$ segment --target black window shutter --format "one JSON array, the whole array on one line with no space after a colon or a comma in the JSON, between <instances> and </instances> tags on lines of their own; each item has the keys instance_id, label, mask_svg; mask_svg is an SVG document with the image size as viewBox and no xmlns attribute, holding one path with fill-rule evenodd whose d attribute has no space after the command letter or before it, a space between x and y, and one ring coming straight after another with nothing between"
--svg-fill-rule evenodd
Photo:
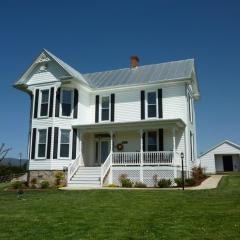
<instances>
[{"instance_id":1,"label":"black window shutter","mask_svg":"<svg viewBox=\"0 0 240 240\"><path fill-rule=\"evenodd\" d=\"M114 110L115 112L115 94L111 94L111 122L114 122L115 115Z\"/></svg>"},{"instance_id":2,"label":"black window shutter","mask_svg":"<svg viewBox=\"0 0 240 240\"><path fill-rule=\"evenodd\" d=\"M35 94L34 110L34 118L37 118L38 112L38 108L39 94L39 89L36 89Z\"/></svg>"},{"instance_id":3,"label":"black window shutter","mask_svg":"<svg viewBox=\"0 0 240 240\"><path fill-rule=\"evenodd\" d=\"M145 119L145 91L141 91L141 118L142 120Z\"/></svg>"},{"instance_id":4,"label":"black window shutter","mask_svg":"<svg viewBox=\"0 0 240 240\"><path fill-rule=\"evenodd\" d=\"M99 121L99 95L96 95L95 106L95 122L98 123Z\"/></svg>"},{"instance_id":5,"label":"black window shutter","mask_svg":"<svg viewBox=\"0 0 240 240\"><path fill-rule=\"evenodd\" d=\"M48 135L47 150L47 159L50 159L51 157L51 143L52 131L52 127L48 127Z\"/></svg>"},{"instance_id":6,"label":"black window shutter","mask_svg":"<svg viewBox=\"0 0 240 240\"><path fill-rule=\"evenodd\" d=\"M159 129L159 137L158 135L159 139L159 151L164 151L164 144L163 133L163 129Z\"/></svg>"},{"instance_id":7,"label":"black window shutter","mask_svg":"<svg viewBox=\"0 0 240 240\"><path fill-rule=\"evenodd\" d=\"M76 149L77 135L77 129L73 129L73 133L72 144L72 159L76 159Z\"/></svg>"},{"instance_id":8,"label":"black window shutter","mask_svg":"<svg viewBox=\"0 0 240 240\"><path fill-rule=\"evenodd\" d=\"M59 117L59 113L60 99L60 88L58 88L56 94L56 100L55 113L55 117Z\"/></svg>"},{"instance_id":9,"label":"black window shutter","mask_svg":"<svg viewBox=\"0 0 240 240\"><path fill-rule=\"evenodd\" d=\"M143 136L143 149L144 153L146 149L146 140L145 142L146 135L144 131L142 138Z\"/></svg>"},{"instance_id":10,"label":"black window shutter","mask_svg":"<svg viewBox=\"0 0 240 240\"><path fill-rule=\"evenodd\" d=\"M35 159L35 154L36 140L36 128L33 128L32 131L32 136L31 151L31 159Z\"/></svg>"},{"instance_id":11,"label":"black window shutter","mask_svg":"<svg viewBox=\"0 0 240 240\"><path fill-rule=\"evenodd\" d=\"M58 135L59 129L60 128L56 127L54 129L54 146L53 155L53 159L57 159L58 153Z\"/></svg>"},{"instance_id":12,"label":"black window shutter","mask_svg":"<svg viewBox=\"0 0 240 240\"><path fill-rule=\"evenodd\" d=\"M74 110L73 117L76 118L77 118L78 112L78 90L76 89L74 89Z\"/></svg>"},{"instance_id":13,"label":"black window shutter","mask_svg":"<svg viewBox=\"0 0 240 240\"><path fill-rule=\"evenodd\" d=\"M162 118L163 117L162 108L162 89L158 89L158 112L159 118Z\"/></svg>"},{"instance_id":14,"label":"black window shutter","mask_svg":"<svg viewBox=\"0 0 240 240\"><path fill-rule=\"evenodd\" d=\"M54 92L54 88L53 86L50 90L50 104L49 117L52 117L53 115L53 106Z\"/></svg>"},{"instance_id":15,"label":"black window shutter","mask_svg":"<svg viewBox=\"0 0 240 240\"><path fill-rule=\"evenodd\" d=\"M31 122L33 111L33 96L31 93L30 98L30 120Z\"/></svg>"}]
</instances>

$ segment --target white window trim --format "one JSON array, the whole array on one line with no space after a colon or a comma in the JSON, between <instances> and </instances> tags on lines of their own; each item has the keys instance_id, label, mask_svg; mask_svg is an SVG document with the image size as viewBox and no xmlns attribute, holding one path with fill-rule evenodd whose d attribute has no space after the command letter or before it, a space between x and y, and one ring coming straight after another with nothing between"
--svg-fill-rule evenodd
<instances>
[{"instance_id":1,"label":"white window trim","mask_svg":"<svg viewBox=\"0 0 240 240\"><path fill-rule=\"evenodd\" d=\"M100 121L98 122L110 122L111 110L111 100L110 95L101 95L100 98L100 104L99 119ZM108 120L102 120L102 98L104 97L108 97L109 99L109 113Z\"/></svg>"},{"instance_id":2,"label":"white window trim","mask_svg":"<svg viewBox=\"0 0 240 240\"><path fill-rule=\"evenodd\" d=\"M193 98L191 93L189 89L188 88L187 95L188 109L188 116L190 123L193 123Z\"/></svg>"},{"instance_id":3,"label":"white window trim","mask_svg":"<svg viewBox=\"0 0 240 240\"><path fill-rule=\"evenodd\" d=\"M38 118L47 118L49 117L50 101L50 96L51 92L49 87L45 87L47 88L43 88L39 89L39 95L38 110ZM48 98L48 106L47 115L45 116L41 116L41 111L42 95L42 91L45 91L43 90L48 90L49 93Z\"/></svg>"},{"instance_id":4,"label":"white window trim","mask_svg":"<svg viewBox=\"0 0 240 240\"><path fill-rule=\"evenodd\" d=\"M156 138L157 150L155 151L159 151L159 132L157 130L153 129L154 130L150 130L146 131L145 137L145 141L146 145L145 147L147 151L149 151L148 148L148 133L151 132L156 132L156 136L157 140Z\"/></svg>"},{"instance_id":5,"label":"white window trim","mask_svg":"<svg viewBox=\"0 0 240 240\"><path fill-rule=\"evenodd\" d=\"M70 128L59 128L58 139L58 159L64 160L68 160L72 158L71 155L72 157L72 129ZM61 140L61 130L70 130L69 139L69 156L67 157L62 157L60 156Z\"/></svg>"},{"instance_id":6,"label":"white window trim","mask_svg":"<svg viewBox=\"0 0 240 240\"><path fill-rule=\"evenodd\" d=\"M65 118L72 119L73 117L73 113L74 97L74 93L73 89L67 88L61 88L60 93L60 116L61 118ZM69 91L71 91L71 112L70 116L63 116L62 113L62 95L64 90Z\"/></svg>"},{"instance_id":7,"label":"white window trim","mask_svg":"<svg viewBox=\"0 0 240 240\"><path fill-rule=\"evenodd\" d=\"M48 141L48 128L38 128L37 131L36 137L37 139L36 144L37 142L36 146L35 159L37 159L41 160L46 159L47 151L47 149L48 145L47 147ZM46 130L46 142L45 155L44 157L40 157L38 156L39 142L39 130Z\"/></svg>"},{"instance_id":8,"label":"white window trim","mask_svg":"<svg viewBox=\"0 0 240 240\"><path fill-rule=\"evenodd\" d=\"M159 93L155 90L148 90L147 92L146 90L145 105L145 110L146 108L145 114L145 118L148 119L157 119L158 117L158 96L157 94ZM156 116L154 117L149 117L148 114L148 93L152 93L150 92L155 92L156 96ZM151 104L149 105L154 105L152 104Z\"/></svg>"}]
</instances>

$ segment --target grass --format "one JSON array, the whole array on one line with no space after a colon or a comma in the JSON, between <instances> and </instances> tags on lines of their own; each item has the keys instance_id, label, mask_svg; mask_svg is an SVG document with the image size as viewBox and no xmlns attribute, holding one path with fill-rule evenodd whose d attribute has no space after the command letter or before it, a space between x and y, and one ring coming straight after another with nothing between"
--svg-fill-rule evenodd
<instances>
[{"instance_id":1,"label":"grass","mask_svg":"<svg viewBox=\"0 0 240 240\"><path fill-rule=\"evenodd\" d=\"M29 191L24 193L22 201L17 199L16 193L3 191L3 186L0 185L0 239L9 239L13 240L18 239L56 239L60 240L77 239L148 239L187 240L202 239L216 239L220 240L225 239L240 239L240 175L223 176L223 178L218 188L214 190L192 191L184 191L179 190L171 191L150 191L146 190L134 191L128 190L124 191L112 190L70 191L51 190L41 191Z\"/></svg>"}]
</instances>

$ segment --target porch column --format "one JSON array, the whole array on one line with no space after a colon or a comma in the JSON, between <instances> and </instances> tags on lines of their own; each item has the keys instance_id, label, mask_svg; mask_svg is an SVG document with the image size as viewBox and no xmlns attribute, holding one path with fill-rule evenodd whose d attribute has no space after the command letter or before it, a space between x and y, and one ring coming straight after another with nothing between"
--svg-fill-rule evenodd
<instances>
[{"instance_id":1,"label":"porch column","mask_svg":"<svg viewBox=\"0 0 240 240\"><path fill-rule=\"evenodd\" d=\"M79 154L82 156L81 159L80 165L83 166L83 161L82 163L83 157L83 150L82 152L83 148L82 146L83 138L83 132L80 132L79 130Z\"/></svg>"},{"instance_id":2,"label":"porch column","mask_svg":"<svg viewBox=\"0 0 240 240\"><path fill-rule=\"evenodd\" d=\"M174 178L177 178L177 168L176 153L176 138L175 134L176 136L176 131L175 126L172 130L173 140L173 160L174 174Z\"/></svg>"},{"instance_id":3,"label":"porch column","mask_svg":"<svg viewBox=\"0 0 240 240\"><path fill-rule=\"evenodd\" d=\"M112 171L112 161L113 147L113 131L111 131L110 134L110 155L111 153L110 158L110 164L109 179L109 183L112 184L112 178L113 180Z\"/></svg>"},{"instance_id":4,"label":"porch column","mask_svg":"<svg viewBox=\"0 0 240 240\"><path fill-rule=\"evenodd\" d=\"M140 129L140 181L143 182L143 129Z\"/></svg>"}]
</instances>

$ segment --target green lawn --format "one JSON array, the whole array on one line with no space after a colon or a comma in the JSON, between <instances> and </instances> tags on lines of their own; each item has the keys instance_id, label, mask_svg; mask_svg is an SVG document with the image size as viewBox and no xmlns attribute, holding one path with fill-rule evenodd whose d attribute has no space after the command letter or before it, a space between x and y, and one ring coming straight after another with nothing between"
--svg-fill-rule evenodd
<instances>
[{"instance_id":1,"label":"green lawn","mask_svg":"<svg viewBox=\"0 0 240 240\"><path fill-rule=\"evenodd\" d=\"M214 190L196 191L184 191L179 190L173 191L156 191L138 190L140 191L122 190L62 191L58 190L49 190L42 192L33 191L25 193L22 200L18 200L15 193L2 191L3 186L0 185L0 239L19 239L23 240L32 239L65 239L149 239L172 239L177 240L212 239L240 239L240 175L231 175L223 178L218 189Z\"/></svg>"}]
</instances>

